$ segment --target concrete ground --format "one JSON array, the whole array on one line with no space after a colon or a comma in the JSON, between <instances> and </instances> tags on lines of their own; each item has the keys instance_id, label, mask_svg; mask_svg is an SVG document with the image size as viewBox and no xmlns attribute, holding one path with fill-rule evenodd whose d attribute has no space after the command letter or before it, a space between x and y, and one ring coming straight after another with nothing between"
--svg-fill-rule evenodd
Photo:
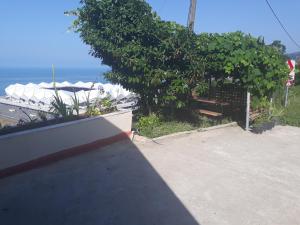
<instances>
[{"instance_id":1,"label":"concrete ground","mask_svg":"<svg viewBox=\"0 0 300 225\"><path fill-rule=\"evenodd\" d=\"M126 225L224 225L296 225L300 223L300 128L286 127L278 127L261 135L246 133L238 127L234 127L162 139L157 141L131 142L127 140L102 149L64 160L45 167L0 180L0 225L28 224L33 225Z\"/></svg>"}]
</instances>

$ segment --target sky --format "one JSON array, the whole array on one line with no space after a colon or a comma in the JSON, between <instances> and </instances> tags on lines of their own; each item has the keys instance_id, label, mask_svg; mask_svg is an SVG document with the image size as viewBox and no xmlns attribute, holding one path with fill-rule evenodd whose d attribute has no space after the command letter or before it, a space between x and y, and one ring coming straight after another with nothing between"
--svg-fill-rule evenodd
<instances>
[{"instance_id":1,"label":"sky","mask_svg":"<svg viewBox=\"0 0 300 225\"><path fill-rule=\"evenodd\" d=\"M80 0L0 0L0 67L48 67L53 64L59 67L98 67L101 63L100 59L95 59L89 55L89 47L82 42L77 34L67 31L74 18L63 15L65 11L77 8ZM216 32L220 33L231 32L239 30L257 37L264 36L267 43L277 40L281 40L287 47L287 52L291 52L300 51L288 38L276 21L264 0L225 0L227 1L198 0L196 21L195 28L196 33L207 32ZM296 41L300 44L299 14L300 8L300 0L269 0L278 15ZM160 16L164 20L175 21L181 24L186 25L189 4L190 0L146 0Z\"/></svg>"}]
</instances>

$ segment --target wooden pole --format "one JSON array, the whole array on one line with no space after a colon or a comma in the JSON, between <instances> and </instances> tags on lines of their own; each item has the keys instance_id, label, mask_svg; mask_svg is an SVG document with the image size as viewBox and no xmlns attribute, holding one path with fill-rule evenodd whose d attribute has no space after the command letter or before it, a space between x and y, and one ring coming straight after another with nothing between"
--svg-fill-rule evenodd
<instances>
[{"instance_id":1,"label":"wooden pole","mask_svg":"<svg viewBox=\"0 0 300 225\"><path fill-rule=\"evenodd\" d=\"M246 116L246 131L249 131L250 121L250 101L251 101L250 97L250 93L251 92L247 91L247 101Z\"/></svg>"},{"instance_id":2,"label":"wooden pole","mask_svg":"<svg viewBox=\"0 0 300 225\"><path fill-rule=\"evenodd\" d=\"M196 10L197 0L190 0L190 5L188 17L188 28L191 30L189 31L194 31L195 18L196 14Z\"/></svg>"}]
</instances>

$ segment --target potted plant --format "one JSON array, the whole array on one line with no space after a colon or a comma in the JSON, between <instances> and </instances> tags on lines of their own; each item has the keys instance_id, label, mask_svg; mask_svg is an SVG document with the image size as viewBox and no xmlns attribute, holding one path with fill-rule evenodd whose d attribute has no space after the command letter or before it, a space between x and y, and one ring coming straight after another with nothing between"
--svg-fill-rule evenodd
<instances>
[{"instance_id":1,"label":"potted plant","mask_svg":"<svg viewBox=\"0 0 300 225\"><path fill-rule=\"evenodd\" d=\"M276 119L275 121L272 117L268 116L270 115L262 114L253 121L252 126L252 132L255 133L260 134L264 132L264 131L271 130L276 124Z\"/></svg>"},{"instance_id":2,"label":"potted plant","mask_svg":"<svg viewBox=\"0 0 300 225\"><path fill-rule=\"evenodd\" d=\"M280 123L280 119L283 114L284 110L282 107L278 107L273 103L268 105L268 108L260 109L260 112L258 116L253 120L252 125L252 132L259 134L263 133L265 131L270 130L275 127L275 125L279 124Z\"/></svg>"}]
</instances>

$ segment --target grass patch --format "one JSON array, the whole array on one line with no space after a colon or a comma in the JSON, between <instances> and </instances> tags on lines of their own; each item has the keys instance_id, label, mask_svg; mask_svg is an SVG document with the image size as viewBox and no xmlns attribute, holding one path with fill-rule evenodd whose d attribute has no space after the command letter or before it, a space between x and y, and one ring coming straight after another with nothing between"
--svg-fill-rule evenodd
<instances>
[{"instance_id":1,"label":"grass patch","mask_svg":"<svg viewBox=\"0 0 300 225\"><path fill-rule=\"evenodd\" d=\"M170 134L179 132L195 130L200 128L204 128L221 124L229 123L230 121L229 119L215 120L210 119L206 117L199 117L199 119L195 121L192 122L175 120L167 120L159 119L161 120L157 123L151 126L139 126L139 124L138 123L134 123L134 129L135 127L138 131L140 135L150 138L154 138Z\"/></svg>"},{"instance_id":2,"label":"grass patch","mask_svg":"<svg viewBox=\"0 0 300 225\"><path fill-rule=\"evenodd\" d=\"M298 85L291 88L290 87L289 102L288 106L284 111L284 113L281 120L282 120L283 123L287 125L296 126L300 127L300 85Z\"/></svg>"}]
</instances>

